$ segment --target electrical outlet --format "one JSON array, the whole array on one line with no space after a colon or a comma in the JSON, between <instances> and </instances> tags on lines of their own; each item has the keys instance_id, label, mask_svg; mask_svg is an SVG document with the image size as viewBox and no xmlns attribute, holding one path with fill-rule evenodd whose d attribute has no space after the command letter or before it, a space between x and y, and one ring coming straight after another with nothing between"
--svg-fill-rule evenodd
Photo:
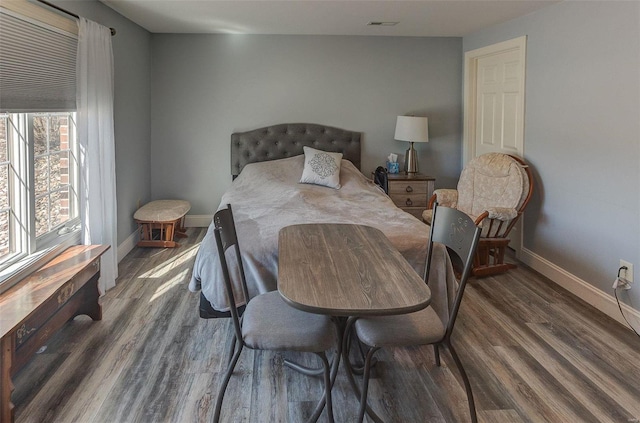
<instances>
[{"instance_id":1,"label":"electrical outlet","mask_svg":"<svg viewBox=\"0 0 640 423\"><path fill-rule=\"evenodd\" d=\"M621 259L620 262L620 267L625 267L628 269L622 269L620 272L620 277L626 280L630 283L632 283L634 274L633 271L633 264Z\"/></svg>"}]
</instances>

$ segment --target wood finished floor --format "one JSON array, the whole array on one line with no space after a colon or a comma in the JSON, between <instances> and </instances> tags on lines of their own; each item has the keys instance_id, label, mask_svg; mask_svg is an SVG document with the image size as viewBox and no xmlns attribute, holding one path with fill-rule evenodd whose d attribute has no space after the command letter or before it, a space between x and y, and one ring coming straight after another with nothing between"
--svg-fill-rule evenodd
<instances>
[{"instance_id":1,"label":"wood finished floor","mask_svg":"<svg viewBox=\"0 0 640 423\"><path fill-rule=\"evenodd\" d=\"M226 367L226 353L232 333L229 319L201 320L197 314L198 296L186 290L194 258L205 229L190 228L188 239L177 249L134 249L121 263L118 284L102 298L104 320L96 323L82 316L67 324L13 381L16 422L211 422L219 380ZM508 274L471 281L467 289L453 340L470 377L481 422L637 422L640 417L640 340L625 328L522 265ZM381 350L370 388L370 401L386 422L469 422L466 395L449 354L443 353L443 366L435 367L432 347ZM321 380L304 376L283 366L283 358L316 365L316 358L304 355L255 352L245 349L227 390L222 417L223 422L299 422L309 415L321 393ZM333 392L336 422L354 422L358 404L341 371Z\"/></svg>"}]
</instances>

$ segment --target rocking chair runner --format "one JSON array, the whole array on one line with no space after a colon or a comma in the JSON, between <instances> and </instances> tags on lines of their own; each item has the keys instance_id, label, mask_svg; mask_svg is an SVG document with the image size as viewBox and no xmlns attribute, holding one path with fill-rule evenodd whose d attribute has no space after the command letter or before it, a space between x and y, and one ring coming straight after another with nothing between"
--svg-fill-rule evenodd
<instances>
[{"instance_id":1,"label":"rocking chair runner","mask_svg":"<svg viewBox=\"0 0 640 423\"><path fill-rule=\"evenodd\" d=\"M427 225L431 223L433 205L436 201L439 205L455 208L466 213L483 229L473 264L473 276L485 276L505 272L516 265L504 262L505 251L510 241L508 235L529 202L533 189L532 173L528 165L519 157L498 153L488 153L475 158L463 169L456 189L441 189L435 190L423 215L423 219Z\"/></svg>"}]
</instances>

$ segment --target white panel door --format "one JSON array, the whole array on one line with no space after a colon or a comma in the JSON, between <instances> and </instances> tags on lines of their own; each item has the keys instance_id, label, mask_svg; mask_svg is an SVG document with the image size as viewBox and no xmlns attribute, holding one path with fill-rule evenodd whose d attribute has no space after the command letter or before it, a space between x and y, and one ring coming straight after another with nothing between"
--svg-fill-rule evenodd
<instances>
[{"instance_id":1,"label":"white panel door","mask_svg":"<svg viewBox=\"0 0 640 423\"><path fill-rule=\"evenodd\" d=\"M464 151L464 164L479 155L491 152L498 152L524 157L524 112L526 37L521 37L465 53L465 80ZM510 247L514 249L518 257L522 246L522 217L514 227L509 236L511 238Z\"/></svg>"},{"instance_id":2,"label":"white panel door","mask_svg":"<svg viewBox=\"0 0 640 423\"><path fill-rule=\"evenodd\" d=\"M524 70L520 61L520 53L516 50L511 50L478 58L477 63L476 88L476 111L475 156L490 152L500 152L522 156L523 135L522 126L523 115L521 108L523 93L520 89Z\"/></svg>"}]
</instances>

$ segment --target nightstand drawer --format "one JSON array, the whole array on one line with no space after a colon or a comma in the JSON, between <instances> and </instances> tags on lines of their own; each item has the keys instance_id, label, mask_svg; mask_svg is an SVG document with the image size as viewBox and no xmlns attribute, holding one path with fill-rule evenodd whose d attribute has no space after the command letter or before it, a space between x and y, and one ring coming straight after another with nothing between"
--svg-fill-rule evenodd
<instances>
[{"instance_id":1,"label":"nightstand drawer","mask_svg":"<svg viewBox=\"0 0 640 423\"><path fill-rule=\"evenodd\" d=\"M388 195L397 207L421 220L422 213L426 208L434 189L435 177L418 174L406 175L408 174L388 174Z\"/></svg>"},{"instance_id":2,"label":"nightstand drawer","mask_svg":"<svg viewBox=\"0 0 640 423\"><path fill-rule=\"evenodd\" d=\"M389 180L389 194L392 198L395 195L415 195L419 194L425 196L427 192L427 181L393 181Z\"/></svg>"},{"instance_id":3,"label":"nightstand drawer","mask_svg":"<svg viewBox=\"0 0 640 423\"><path fill-rule=\"evenodd\" d=\"M397 206L402 208L407 207L419 207L426 208L427 204L426 191L423 193L401 193L397 194L389 193L392 200Z\"/></svg>"}]
</instances>

